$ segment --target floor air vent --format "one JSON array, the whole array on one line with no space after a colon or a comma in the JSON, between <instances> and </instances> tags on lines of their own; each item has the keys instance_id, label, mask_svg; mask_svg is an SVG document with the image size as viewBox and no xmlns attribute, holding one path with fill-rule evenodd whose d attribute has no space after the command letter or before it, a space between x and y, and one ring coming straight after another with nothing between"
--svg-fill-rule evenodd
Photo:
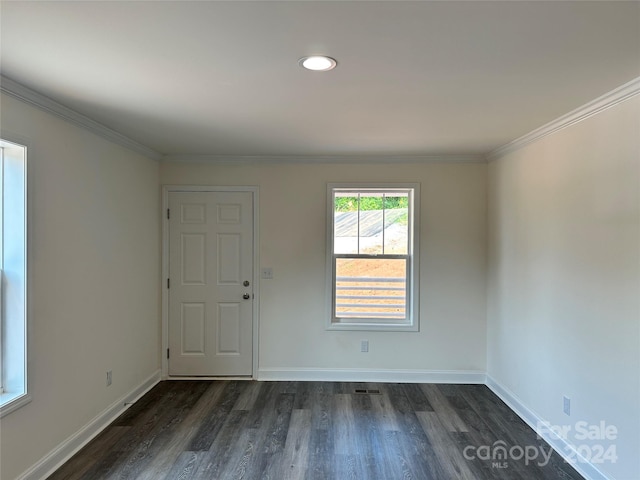
<instances>
[{"instance_id":1,"label":"floor air vent","mask_svg":"<svg viewBox=\"0 0 640 480\"><path fill-rule=\"evenodd\" d=\"M361 395L365 394L374 395L379 395L381 394L380 390L374 389L355 389L354 392L355 394L359 394Z\"/></svg>"}]
</instances>

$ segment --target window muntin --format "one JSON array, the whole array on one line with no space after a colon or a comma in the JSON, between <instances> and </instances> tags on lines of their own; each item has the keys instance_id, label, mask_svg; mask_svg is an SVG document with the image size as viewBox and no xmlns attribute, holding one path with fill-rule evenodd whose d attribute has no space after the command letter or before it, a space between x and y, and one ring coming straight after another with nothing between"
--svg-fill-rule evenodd
<instances>
[{"instance_id":1,"label":"window muntin","mask_svg":"<svg viewBox=\"0 0 640 480\"><path fill-rule=\"evenodd\" d=\"M420 197L417 184L387 185L346 185L330 184L328 188L329 220L329 245L328 266L331 296L331 320L329 328L344 329L366 329L417 330L417 301L416 294L418 280L416 274L417 256L413 247L417 242L416 213L416 199Z\"/></svg>"}]
</instances>

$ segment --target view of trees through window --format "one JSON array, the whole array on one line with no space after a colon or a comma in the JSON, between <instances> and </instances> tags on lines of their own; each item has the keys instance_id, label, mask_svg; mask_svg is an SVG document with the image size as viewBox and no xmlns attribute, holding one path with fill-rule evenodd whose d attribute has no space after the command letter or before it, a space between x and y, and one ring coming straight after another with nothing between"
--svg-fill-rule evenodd
<instances>
[{"instance_id":1,"label":"view of trees through window","mask_svg":"<svg viewBox=\"0 0 640 480\"><path fill-rule=\"evenodd\" d=\"M408 196L394 196L382 195L378 196L364 195L359 196L336 196L335 201L335 210L341 212L362 210L364 211L389 209L408 208Z\"/></svg>"}]
</instances>

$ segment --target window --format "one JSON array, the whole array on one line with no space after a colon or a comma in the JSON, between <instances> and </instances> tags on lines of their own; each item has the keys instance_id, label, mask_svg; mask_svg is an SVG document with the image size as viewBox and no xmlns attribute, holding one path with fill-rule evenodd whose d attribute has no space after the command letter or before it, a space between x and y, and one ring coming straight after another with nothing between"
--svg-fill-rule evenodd
<instances>
[{"instance_id":1,"label":"window","mask_svg":"<svg viewBox=\"0 0 640 480\"><path fill-rule=\"evenodd\" d=\"M27 334L27 226L26 147L0 139L0 320L0 416L3 416L30 401L27 391L27 367L26 362Z\"/></svg>"},{"instance_id":2,"label":"window","mask_svg":"<svg viewBox=\"0 0 640 480\"><path fill-rule=\"evenodd\" d=\"M419 274L418 263L418 252L419 184L352 185L328 184L328 281L331 294L331 312L330 329L403 330L418 331Z\"/></svg>"}]
</instances>

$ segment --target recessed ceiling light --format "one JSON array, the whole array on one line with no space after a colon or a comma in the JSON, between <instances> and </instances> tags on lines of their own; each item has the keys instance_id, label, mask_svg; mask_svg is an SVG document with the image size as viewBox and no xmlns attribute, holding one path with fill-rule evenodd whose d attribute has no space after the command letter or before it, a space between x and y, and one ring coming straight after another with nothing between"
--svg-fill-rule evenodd
<instances>
[{"instance_id":1,"label":"recessed ceiling light","mask_svg":"<svg viewBox=\"0 0 640 480\"><path fill-rule=\"evenodd\" d=\"M337 63L335 59L325 56L307 56L309 57L304 57L299 60L299 65L309 70L318 71L326 71L331 70L336 67Z\"/></svg>"}]
</instances>

